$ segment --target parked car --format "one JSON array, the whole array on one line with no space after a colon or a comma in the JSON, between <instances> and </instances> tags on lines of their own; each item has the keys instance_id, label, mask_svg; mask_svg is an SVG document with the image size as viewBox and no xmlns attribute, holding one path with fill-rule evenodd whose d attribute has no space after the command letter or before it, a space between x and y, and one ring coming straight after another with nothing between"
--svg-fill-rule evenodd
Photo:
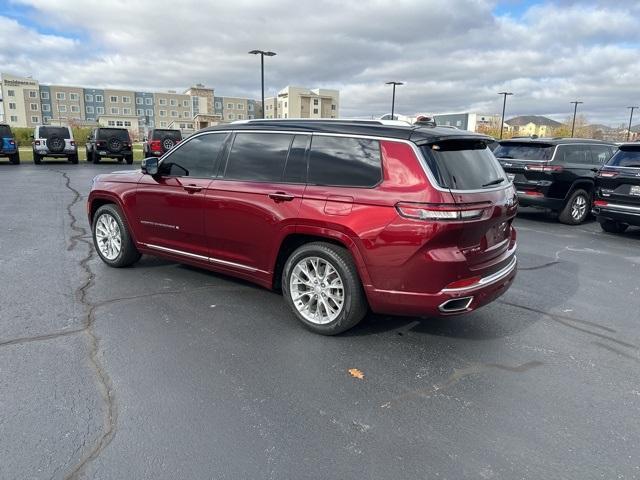
<instances>
[{"instance_id":1,"label":"parked car","mask_svg":"<svg viewBox=\"0 0 640 480\"><path fill-rule=\"evenodd\" d=\"M18 145L9 125L4 124L0 124L0 157L8 157L10 164L20 164L20 157Z\"/></svg>"},{"instance_id":2,"label":"parked car","mask_svg":"<svg viewBox=\"0 0 640 480\"><path fill-rule=\"evenodd\" d=\"M516 188L520 205L548 209L559 213L559 221L566 224L576 225L585 221L589 213L593 195L596 173L615 151L615 145L597 140L560 138L521 138L500 141L494 153Z\"/></svg>"},{"instance_id":3,"label":"parked car","mask_svg":"<svg viewBox=\"0 0 640 480\"><path fill-rule=\"evenodd\" d=\"M128 130L124 128L100 127L93 129L87 140L86 147L86 155L87 161L95 164L100 163L101 159L106 158L116 159L119 162L126 161L127 164L133 164L133 148L131 138Z\"/></svg>"},{"instance_id":4,"label":"parked car","mask_svg":"<svg viewBox=\"0 0 640 480\"><path fill-rule=\"evenodd\" d=\"M369 309L382 314L443 316L470 312L502 295L509 287L516 274L516 234L511 222L517 213L517 197L498 162L486 146L487 137L469 132L435 127L397 126L397 122L353 121L272 120L237 123L205 129L187 139L160 159L145 158L141 170L96 176L87 201L95 248L103 261L116 268L134 264L142 254L156 255L247 279L269 289L280 289L295 316L309 329L322 334L336 334L355 326Z\"/></svg>"},{"instance_id":5,"label":"parked car","mask_svg":"<svg viewBox=\"0 0 640 480\"><path fill-rule=\"evenodd\" d=\"M182 135L180 130L166 129L151 129L148 134L143 145L143 157L160 157L182 141Z\"/></svg>"},{"instance_id":6,"label":"parked car","mask_svg":"<svg viewBox=\"0 0 640 480\"><path fill-rule=\"evenodd\" d=\"M640 143L630 143L620 145L618 150L600 171L596 179L595 199L593 211L603 230L612 233L623 233L629 225L640 226Z\"/></svg>"},{"instance_id":7,"label":"parked car","mask_svg":"<svg viewBox=\"0 0 640 480\"><path fill-rule=\"evenodd\" d=\"M78 164L78 152L71 128L67 126L36 126L34 130L32 145L33 153L33 160L35 164L40 164L43 158L65 158L70 162L74 164Z\"/></svg>"}]
</instances>

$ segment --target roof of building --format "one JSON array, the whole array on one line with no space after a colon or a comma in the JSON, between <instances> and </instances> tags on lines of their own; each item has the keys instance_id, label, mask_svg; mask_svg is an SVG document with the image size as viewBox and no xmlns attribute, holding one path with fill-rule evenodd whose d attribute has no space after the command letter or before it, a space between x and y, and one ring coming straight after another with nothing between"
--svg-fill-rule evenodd
<instances>
[{"instance_id":1,"label":"roof of building","mask_svg":"<svg viewBox=\"0 0 640 480\"><path fill-rule=\"evenodd\" d=\"M530 123L537 125L542 125L555 128L560 126L563 124L544 116L528 115L530 116L520 116L504 121L510 126L524 126Z\"/></svg>"},{"instance_id":2,"label":"roof of building","mask_svg":"<svg viewBox=\"0 0 640 480\"><path fill-rule=\"evenodd\" d=\"M371 120L362 120L320 119L316 120L304 119L281 119L267 120L250 120L206 128L204 131L229 130L262 130L311 132L345 134L350 135L362 135L409 140L419 144L451 139L469 139L492 140L492 138L485 135L455 129L414 125L397 121Z\"/></svg>"}]
</instances>

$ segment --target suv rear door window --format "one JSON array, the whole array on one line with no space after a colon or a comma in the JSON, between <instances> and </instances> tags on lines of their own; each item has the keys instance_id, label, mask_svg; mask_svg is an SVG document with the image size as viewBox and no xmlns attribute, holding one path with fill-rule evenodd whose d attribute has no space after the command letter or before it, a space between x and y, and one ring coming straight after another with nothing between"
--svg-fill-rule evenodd
<instances>
[{"instance_id":1,"label":"suv rear door window","mask_svg":"<svg viewBox=\"0 0 640 480\"><path fill-rule=\"evenodd\" d=\"M568 164L584 164L591 163L590 158L589 145L560 145L553 163Z\"/></svg>"},{"instance_id":2,"label":"suv rear door window","mask_svg":"<svg viewBox=\"0 0 640 480\"><path fill-rule=\"evenodd\" d=\"M494 155L498 158L532 160L549 160L552 158L554 150L554 146L549 144L524 142L520 143L516 142L503 142L505 143L500 143L494 151Z\"/></svg>"},{"instance_id":3,"label":"suv rear door window","mask_svg":"<svg viewBox=\"0 0 640 480\"><path fill-rule=\"evenodd\" d=\"M592 163L596 165L601 165L605 164L608 159L610 158L611 154L611 147L604 145L591 145L590 148L592 159Z\"/></svg>"},{"instance_id":4,"label":"suv rear door window","mask_svg":"<svg viewBox=\"0 0 640 480\"><path fill-rule=\"evenodd\" d=\"M97 138L105 140L114 137L118 138L120 140L127 142L129 141L129 134L128 130L124 129L115 129L101 128L103 129L98 129L97 134Z\"/></svg>"},{"instance_id":5,"label":"suv rear door window","mask_svg":"<svg viewBox=\"0 0 640 480\"><path fill-rule=\"evenodd\" d=\"M287 160L283 177L283 182L288 183L306 183L307 173L307 163L306 154L310 138L312 138L308 135L296 135L291 146Z\"/></svg>"},{"instance_id":6,"label":"suv rear door window","mask_svg":"<svg viewBox=\"0 0 640 480\"><path fill-rule=\"evenodd\" d=\"M223 178L230 180L236 180L270 182L280 182L287 158L288 151L293 139L293 135L276 133L239 133L235 136Z\"/></svg>"},{"instance_id":7,"label":"suv rear door window","mask_svg":"<svg viewBox=\"0 0 640 480\"><path fill-rule=\"evenodd\" d=\"M378 140L325 136L319 136L313 135L309 160L308 177L308 183L319 185L362 187L372 187L378 184L382 178L380 146Z\"/></svg>"},{"instance_id":8,"label":"suv rear door window","mask_svg":"<svg viewBox=\"0 0 640 480\"><path fill-rule=\"evenodd\" d=\"M422 146L422 150L428 165L438 183L442 187L457 190L473 190L492 187L507 183L505 173L484 141L471 140L450 140L431 145Z\"/></svg>"},{"instance_id":9,"label":"suv rear door window","mask_svg":"<svg viewBox=\"0 0 640 480\"><path fill-rule=\"evenodd\" d=\"M54 136L65 139L70 139L70 133L68 128L64 127L40 127L38 132L39 138L50 138Z\"/></svg>"},{"instance_id":10,"label":"suv rear door window","mask_svg":"<svg viewBox=\"0 0 640 480\"><path fill-rule=\"evenodd\" d=\"M164 175L204 178L208 178L213 176L218 159L229 134L223 133L217 134L206 134L191 138L173 150L163 159L160 171Z\"/></svg>"},{"instance_id":11,"label":"suv rear door window","mask_svg":"<svg viewBox=\"0 0 640 480\"><path fill-rule=\"evenodd\" d=\"M619 149L611 158L607 165L612 166L632 168L640 168L640 144L637 146L628 146L622 145Z\"/></svg>"},{"instance_id":12,"label":"suv rear door window","mask_svg":"<svg viewBox=\"0 0 640 480\"><path fill-rule=\"evenodd\" d=\"M12 135L10 128L8 125L0 125L0 137L11 137Z\"/></svg>"}]
</instances>

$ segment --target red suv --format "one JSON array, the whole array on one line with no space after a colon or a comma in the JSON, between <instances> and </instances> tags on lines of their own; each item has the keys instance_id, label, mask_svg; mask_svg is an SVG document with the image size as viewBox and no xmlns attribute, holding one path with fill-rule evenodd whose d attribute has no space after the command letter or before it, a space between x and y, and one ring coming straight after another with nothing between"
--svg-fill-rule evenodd
<instances>
[{"instance_id":1,"label":"red suv","mask_svg":"<svg viewBox=\"0 0 640 480\"><path fill-rule=\"evenodd\" d=\"M94 180L87 207L96 249L103 261L114 268L134 264L143 252L240 277L270 289L281 289L286 301L302 324L320 334L337 334L356 325L369 309L384 314L440 316L469 312L497 298L508 289L516 274L516 233L511 224L517 210L517 196L500 165L486 145L490 138L464 131L434 127L401 125L382 121L336 121L274 120L244 122L204 129L160 158L146 158L140 171L99 175Z\"/></svg>"}]
</instances>

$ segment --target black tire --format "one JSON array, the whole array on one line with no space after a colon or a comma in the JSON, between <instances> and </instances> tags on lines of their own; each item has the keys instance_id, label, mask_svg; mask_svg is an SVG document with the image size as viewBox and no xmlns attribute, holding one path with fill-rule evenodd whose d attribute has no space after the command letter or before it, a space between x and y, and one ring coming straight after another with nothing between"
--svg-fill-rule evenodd
<instances>
[{"instance_id":1,"label":"black tire","mask_svg":"<svg viewBox=\"0 0 640 480\"><path fill-rule=\"evenodd\" d=\"M92 235L95 249L103 262L112 267L117 268L127 267L137 262L141 256L140 252L136 248L128 228L119 207L114 204L107 204L98 208L94 216L92 224ZM121 249L117 257L110 259L103 254L97 240L96 233L96 227L100 218L105 215L109 216L117 222L120 231L121 245Z\"/></svg>"},{"instance_id":2,"label":"black tire","mask_svg":"<svg viewBox=\"0 0 640 480\"><path fill-rule=\"evenodd\" d=\"M16 153L10 156L9 159L10 163L14 165L20 164L20 157L19 152L16 152Z\"/></svg>"},{"instance_id":3,"label":"black tire","mask_svg":"<svg viewBox=\"0 0 640 480\"><path fill-rule=\"evenodd\" d=\"M34 164L38 165L41 164L42 158L41 156L34 151L33 154L33 158Z\"/></svg>"},{"instance_id":4,"label":"black tire","mask_svg":"<svg viewBox=\"0 0 640 480\"><path fill-rule=\"evenodd\" d=\"M114 136L115 137L110 137L107 141L107 148L110 152L115 154L120 153L123 147L123 145L122 141L118 138Z\"/></svg>"},{"instance_id":5,"label":"black tire","mask_svg":"<svg viewBox=\"0 0 640 480\"><path fill-rule=\"evenodd\" d=\"M368 306L363 288L354 262L348 250L330 243L320 242L313 242L304 245L295 250L288 258L284 267L282 278L282 289L285 301L304 326L313 332L324 335L335 335L343 332L353 327L363 319L368 310ZM344 299L342 309L334 320L325 324L311 322L301 315L294 303L289 287L292 274L295 267L300 261L308 257L319 257L332 266L341 277L344 290Z\"/></svg>"},{"instance_id":6,"label":"black tire","mask_svg":"<svg viewBox=\"0 0 640 480\"><path fill-rule=\"evenodd\" d=\"M611 220L602 220L599 222L603 231L610 233L617 233L615 234L623 233L626 231L629 225Z\"/></svg>"},{"instance_id":7,"label":"black tire","mask_svg":"<svg viewBox=\"0 0 640 480\"><path fill-rule=\"evenodd\" d=\"M92 162L93 164L97 164L100 163L101 158L99 154L95 151L92 154Z\"/></svg>"},{"instance_id":8,"label":"black tire","mask_svg":"<svg viewBox=\"0 0 640 480\"><path fill-rule=\"evenodd\" d=\"M124 159L123 157L119 157L121 158L117 158L117 162L120 163L122 163Z\"/></svg>"},{"instance_id":9,"label":"black tire","mask_svg":"<svg viewBox=\"0 0 640 480\"><path fill-rule=\"evenodd\" d=\"M129 154L131 155L126 155L125 158L126 163L130 165L133 164L133 154Z\"/></svg>"},{"instance_id":10,"label":"black tire","mask_svg":"<svg viewBox=\"0 0 640 480\"><path fill-rule=\"evenodd\" d=\"M87 149L85 149L86 156L85 158L86 162L90 162L91 160L91 152Z\"/></svg>"},{"instance_id":11,"label":"black tire","mask_svg":"<svg viewBox=\"0 0 640 480\"><path fill-rule=\"evenodd\" d=\"M73 155L68 157L69 162L73 164L77 164L79 163L79 159L77 154Z\"/></svg>"},{"instance_id":12,"label":"black tire","mask_svg":"<svg viewBox=\"0 0 640 480\"><path fill-rule=\"evenodd\" d=\"M559 222L569 225L577 225L583 223L586 219L588 217L591 205L591 197L590 193L582 189L576 189L571 195L563 208L559 214Z\"/></svg>"},{"instance_id":13,"label":"black tire","mask_svg":"<svg viewBox=\"0 0 640 480\"><path fill-rule=\"evenodd\" d=\"M165 136L161 141L162 152L163 154L172 149L175 145L175 140L169 136Z\"/></svg>"}]
</instances>

